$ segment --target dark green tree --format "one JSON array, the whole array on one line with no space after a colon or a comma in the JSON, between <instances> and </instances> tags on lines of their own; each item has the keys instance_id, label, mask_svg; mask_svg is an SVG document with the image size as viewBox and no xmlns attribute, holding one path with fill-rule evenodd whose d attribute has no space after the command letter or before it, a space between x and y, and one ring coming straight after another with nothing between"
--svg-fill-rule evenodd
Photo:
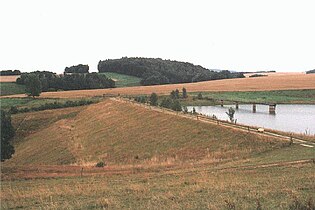
<instances>
[{"instance_id":1,"label":"dark green tree","mask_svg":"<svg viewBox=\"0 0 315 210\"><path fill-rule=\"evenodd\" d=\"M2 162L7 159L11 158L15 151L13 146L12 146L10 141L11 141L14 136L15 132L13 127L11 123L11 115L2 110L0 110L1 114L1 162Z\"/></svg>"},{"instance_id":2,"label":"dark green tree","mask_svg":"<svg viewBox=\"0 0 315 210\"><path fill-rule=\"evenodd\" d=\"M179 101L178 100L174 100L172 104L172 110L177 111L182 111L182 107Z\"/></svg>"},{"instance_id":3,"label":"dark green tree","mask_svg":"<svg viewBox=\"0 0 315 210\"><path fill-rule=\"evenodd\" d=\"M170 97L167 97L163 98L163 99L160 105L162 107L171 109L172 107L172 99L168 98Z\"/></svg>"},{"instance_id":4,"label":"dark green tree","mask_svg":"<svg viewBox=\"0 0 315 210\"><path fill-rule=\"evenodd\" d=\"M176 99L176 93L173 89L170 94L170 98L172 99Z\"/></svg>"},{"instance_id":5,"label":"dark green tree","mask_svg":"<svg viewBox=\"0 0 315 210\"><path fill-rule=\"evenodd\" d=\"M41 86L41 82L38 75L34 74L30 74L26 79L25 83L26 87L26 94L29 96L36 97L34 96L39 96L42 91Z\"/></svg>"},{"instance_id":6,"label":"dark green tree","mask_svg":"<svg viewBox=\"0 0 315 210\"><path fill-rule=\"evenodd\" d=\"M188 97L186 88L184 86L182 90L183 94L182 92L183 96L183 98L187 98Z\"/></svg>"},{"instance_id":7,"label":"dark green tree","mask_svg":"<svg viewBox=\"0 0 315 210\"><path fill-rule=\"evenodd\" d=\"M155 106L159 105L158 104L158 95L156 93L152 93L150 97L150 105Z\"/></svg>"},{"instance_id":8,"label":"dark green tree","mask_svg":"<svg viewBox=\"0 0 315 210\"><path fill-rule=\"evenodd\" d=\"M234 118L235 110L231 107L227 110L229 111L225 113L227 114L229 118L232 123L234 122Z\"/></svg>"},{"instance_id":9,"label":"dark green tree","mask_svg":"<svg viewBox=\"0 0 315 210\"><path fill-rule=\"evenodd\" d=\"M179 97L180 93L179 95L179 90L177 88L175 91L175 99L179 99L180 95Z\"/></svg>"}]
</instances>

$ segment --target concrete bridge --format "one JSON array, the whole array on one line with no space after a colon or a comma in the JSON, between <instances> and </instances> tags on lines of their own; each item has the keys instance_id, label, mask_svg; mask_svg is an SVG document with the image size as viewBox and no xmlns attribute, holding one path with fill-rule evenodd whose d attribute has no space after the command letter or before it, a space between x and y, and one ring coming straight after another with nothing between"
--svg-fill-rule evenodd
<instances>
[{"instance_id":1,"label":"concrete bridge","mask_svg":"<svg viewBox=\"0 0 315 210\"><path fill-rule=\"evenodd\" d=\"M246 102L246 104L252 104L252 109L253 113L255 113L257 109L256 106L256 104L265 105L269 106L269 114L276 114L276 105L278 104L272 103L264 103L250 102ZM227 102L231 102L235 104L235 108L238 109L239 109L239 105L240 103L244 103L244 102L229 100L225 100L221 99L220 102L221 103L221 107L223 107L224 103L224 102L229 101Z\"/></svg>"}]
</instances>

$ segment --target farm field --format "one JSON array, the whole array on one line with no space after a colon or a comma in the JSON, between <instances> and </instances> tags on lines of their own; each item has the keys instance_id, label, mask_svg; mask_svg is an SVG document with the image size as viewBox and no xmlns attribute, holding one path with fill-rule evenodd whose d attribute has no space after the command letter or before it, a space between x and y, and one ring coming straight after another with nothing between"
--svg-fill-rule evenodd
<instances>
[{"instance_id":1,"label":"farm field","mask_svg":"<svg viewBox=\"0 0 315 210\"><path fill-rule=\"evenodd\" d=\"M230 92L235 91L260 91L283 90L294 90L315 89L315 75L311 74L306 75L301 73L290 73L280 76L266 77L246 78L230 79L210 81L201 82L193 83L177 84L153 86L146 86L130 87L106 89L88 90L69 91L57 92L47 92L42 94L41 97L63 98L84 97L88 97L97 96L105 94L137 95L142 94L150 94L154 92L158 94L169 94L172 90L177 89L182 89L184 86L188 92L213 92L226 91ZM25 95L14 95L14 97L22 97Z\"/></svg>"},{"instance_id":2,"label":"farm field","mask_svg":"<svg viewBox=\"0 0 315 210\"><path fill-rule=\"evenodd\" d=\"M107 99L102 102L87 106L12 115L12 121L17 133L14 142L16 153L11 160L2 163L1 208L66 208L77 209L108 208L112 209L123 208L152 209L179 208L242 209L251 209L259 207L266 209L286 209L297 205L314 207L315 170L313 161L315 149L294 145L289 145L286 141L223 127L152 110L121 101ZM96 168L94 164L103 160L107 165L103 168Z\"/></svg>"},{"instance_id":3,"label":"farm field","mask_svg":"<svg viewBox=\"0 0 315 210\"><path fill-rule=\"evenodd\" d=\"M141 78L140 78L133 76L122 74L120 74L112 72L111 72L100 73L103 74L104 74L109 78L113 79L115 82L116 87L127 87L136 86L140 86L141 84L140 85Z\"/></svg>"},{"instance_id":4,"label":"farm field","mask_svg":"<svg viewBox=\"0 0 315 210\"><path fill-rule=\"evenodd\" d=\"M26 86L17 84L14 82L1 82L0 85L0 95L2 96L9 95L20 94L24 94L25 92L25 87Z\"/></svg>"},{"instance_id":5,"label":"farm field","mask_svg":"<svg viewBox=\"0 0 315 210\"><path fill-rule=\"evenodd\" d=\"M13 75L11 76L0 76L0 83L7 82L11 82L9 83L14 82L15 82L18 77L21 77L18 75Z\"/></svg>"}]
</instances>

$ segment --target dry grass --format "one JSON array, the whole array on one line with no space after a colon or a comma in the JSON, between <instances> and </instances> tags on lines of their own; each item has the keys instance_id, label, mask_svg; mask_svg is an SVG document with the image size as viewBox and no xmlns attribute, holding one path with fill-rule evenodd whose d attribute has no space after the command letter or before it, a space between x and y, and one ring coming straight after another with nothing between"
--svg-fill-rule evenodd
<instances>
[{"instance_id":1,"label":"dry grass","mask_svg":"<svg viewBox=\"0 0 315 210\"><path fill-rule=\"evenodd\" d=\"M297 200L305 205L312 197L310 202L314 204L314 163L272 168L213 170L205 171L209 166L197 169L192 173L187 173L181 169L177 170L173 173L162 171L158 173L137 172L132 174L101 176L68 177L51 179L39 179L8 181L2 183L1 205L2 209L13 208L88 209L101 209L105 208L116 209L224 209L234 205L237 209L256 209L259 202L263 209L287 209Z\"/></svg>"},{"instance_id":2,"label":"dry grass","mask_svg":"<svg viewBox=\"0 0 315 210\"><path fill-rule=\"evenodd\" d=\"M2 164L1 182L1 209L17 208L38 209L195 209L227 209L234 206L238 209L256 209L259 203L263 209L287 209L295 202L305 204L314 202L315 193L314 189L315 169L312 161L314 149L296 145L288 146L272 139L176 116L158 112L118 101L106 100L106 101L88 106L13 115L13 122L17 129L16 153L12 159ZM103 159L109 165L103 168L90 166ZM83 166L83 176L80 175Z\"/></svg>"},{"instance_id":3,"label":"dry grass","mask_svg":"<svg viewBox=\"0 0 315 210\"><path fill-rule=\"evenodd\" d=\"M0 76L0 82L16 82L16 80L19 76L20 75L15 75L13 76Z\"/></svg>"},{"instance_id":4,"label":"dry grass","mask_svg":"<svg viewBox=\"0 0 315 210\"><path fill-rule=\"evenodd\" d=\"M82 97L86 97L99 96L105 94L118 94L129 95L150 94L153 92L160 94L169 94L172 90L176 89L186 88L188 92L223 91L257 91L280 90L287 90L310 89L315 89L315 75L313 74L294 73L284 74L281 73L281 76L264 77L246 78L231 79L211 81L201 82L196 83L174 84L169 85L149 86L128 87L124 88L103 89L91 90L66 91L62 92L50 92L42 93L41 97L64 98ZM24 97L24 95L14 95L14 97Z\"/></svg>"},{"instance_id":5,"label":"dry grass","mask_svg":"<svg viewBox=\"0 0 315 210\"><path fill-rule=\"evenodd\" d=\"M16 147L17 154L6 163L13 165L38 164L77 164L81 165L94 164L101 160L109 164L162 163L182 162L202 159L206 157L210 159L235 159L248 157L249 155L280 147L283 143L268 137L263 137L219 126L193 120L174 115L166 114L123 102L110 100L82 108L75 116L57 121L23 138ZM30 117L32 113L24 115ZM55 109L56 114L60 111ZM39 111L37 117L41 116Z\"/></svg>"}]
</instances>

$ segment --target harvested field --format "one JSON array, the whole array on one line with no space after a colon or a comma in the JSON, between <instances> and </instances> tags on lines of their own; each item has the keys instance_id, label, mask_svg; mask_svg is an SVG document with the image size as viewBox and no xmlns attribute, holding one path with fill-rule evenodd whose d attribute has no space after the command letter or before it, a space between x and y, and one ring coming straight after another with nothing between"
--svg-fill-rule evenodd
<instances>
[{"instance_id":1,"label":"harvested field","mask_svg":"<svg viewBox=\"0 0 315 210\"><path fill-rule=\"evenodd\" d=\"M0 82L16 82L16 79L20 76L18 75L14 75L12 76L0 76Z\"/></svg>"},{"instance_id":2,"label":"harvested field","mask_svg":"<svg viewBox=\"0 0 315 210\"><path fill-rule=\"evenodd\" d=\"M186 88L188 92L197 92L220 91L257 91L280 90L288 90L311 89L315 89L315 75L309 74L308 75L300 73L291 73L287 74L284 74L280 76L248 78L228 79L223 80L209 81L194 83L176 84L152 86L145 86L133 87L119 88L107 89L87 90L67 91L59 92L52 92L42 93L40 97L57 98L89 97L95 96L99 96L105 94L139 95L140 94L150 94L154 92L158 94L170 94L168 93L177 88L178 89L182 89L182 86ZM21 94L19 95L15 95L10 97L24 97L25 95Z\"/></svg>"}]
</instances>

